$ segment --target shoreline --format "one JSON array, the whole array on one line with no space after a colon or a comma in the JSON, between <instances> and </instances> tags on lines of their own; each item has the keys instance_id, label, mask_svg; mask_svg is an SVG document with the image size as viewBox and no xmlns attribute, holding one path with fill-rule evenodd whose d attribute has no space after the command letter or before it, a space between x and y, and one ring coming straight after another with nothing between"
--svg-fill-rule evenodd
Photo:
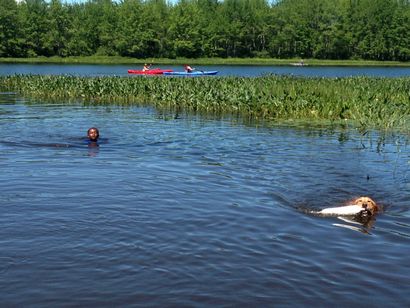
<instances>
[{"instance_id":1,"label":"shoreline","mask_svg":"<svg viewBox=\"0 0 410 308\"><path fill-rule=\"evenodd\" d=\"M255 66L318 66L345 66L368 67L410 67L410 62L361 60L330 60L308 59L303 59L303 65L301 65L301 59L296 58L290 59L258 58L207 58L189 59L185 58L169 59L161 58L141 59L121 57L94 56L88 57L66 57L68 58L56 57L16 58L0 58L0 64L78 64L112 65L127 64L134 65L147 63L151 63L155 65L180 65L188 63L192 65L216 65L227 66L232 65Z\"/></svg>"}]
</instances>

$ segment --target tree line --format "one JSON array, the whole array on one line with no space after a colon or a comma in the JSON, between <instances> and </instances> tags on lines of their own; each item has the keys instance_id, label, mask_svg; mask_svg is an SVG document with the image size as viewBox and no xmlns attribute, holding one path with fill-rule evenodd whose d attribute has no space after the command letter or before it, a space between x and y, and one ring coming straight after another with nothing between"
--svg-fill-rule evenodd
<instances>
[{"instance_id":1,"label":"tree line","mask_svg":"<svg viewBox=\"0 0 410 308\"><path fill-rule=\"evenodd\" d=\"M291 58L295 57L325 59L357 59L410 61L410 0L222 0L181 0L174 2L163 0L90 0L84 3L67 3L60 0L22 0L0 0L0 57L77 56L105 55L143 58L254 57Z\"/></svg>"}]
</instances>

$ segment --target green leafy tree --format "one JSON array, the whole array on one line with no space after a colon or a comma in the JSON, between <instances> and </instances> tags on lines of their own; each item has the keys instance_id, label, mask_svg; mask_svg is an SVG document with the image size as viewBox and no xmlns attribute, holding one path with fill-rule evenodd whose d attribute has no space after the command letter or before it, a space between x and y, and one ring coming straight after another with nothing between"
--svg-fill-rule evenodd
<instances>
[{"instance_id":1,"label":"green leafy tree","mask_svg":"<svg viewBox=\"0 0 410 308\"><path fill-rule=\"evenodd\" d=\"M51 1L48 13L49 17L49 24L50 28L46 36L46 44L52 51L53 55L62 56L66 56L70 53L67 49L66 43L69 38L69 30L71 26L71 22L67 7L62 5L61 0L51 0Z\"/></svg>"},{"instance_id":2,"label":"green leafy tree","mask_svg":"<svg viewBox=\"0 0 410 308\"><path fill-rule=\"evenodd\" d=\"M391 47L388 53L391 55L391 59L401 61L410 61L410 4L408 1L400 1L399 4L398 9L392 21L392 25L390 33Z\"/></svg>"},{"instance_id":3,"label":"green leafy tree","mask_svg":"<svg viewBox=\"0 0 410 308\"><path fill-rule=\"evenodd\" d=\"M355 58L408 61L410 57L410 2L406 0L194 0L169 1L163 0L89 0L84 3L68 3L61 0L27 0L17 3L13 0L0 0L0 55L6 57L116 55L144 58L165 57L277 57L281 58L298 57L309 57L327 59L342 59Z\"/></svg>"},{"instance_id":4,"label":"green leafy tree","mask_svg":"<svg viewBox=\"0 0 410 308\"><path fill-rule=\"evenodd\" d=\"M350 16L349 24L351 28L352 36L352 43L355 55L359 58L381 60L400 59L404 60L409 58L406 50L408 47L408 30L409 32L408 20L410 5L409 1L385 0L352 0L349 10Z\"/></svg>"},{"instance_id":5,"label":"green leafy tree","mask_svg":"<svg viewBox=\"0 0 410 308\"><path fill-rule=\"evenodd\" d=\"M349 57L348 38L346 30L343 26L347 10L346 1L344 0L324 0L322 1L314 0L309 2L309 10L311 13L308 17L308 19L312 18L311 38L312 42L312 54L314 58L331 59L345 59Z\"/></svg>"},{"instance_id":6,"label":"green leafy tree","mask_svg":"<svg viewBox=\"0 0 410 308\"><path fill-rule=\"evenodd\" d=\"M145 48L145 53L147 57L162 57L167 56L171 47L167 38L169 33L169 21L170 8L167 4L166 0L146 0L144 7L145 8L142 13L142 17L144 21L144 27L142 33L144 34Z\"/></svg>"},{"instance_id":7,"label":"green leafy tree","mask_svg":"<svg viewBox=\"0 0 410 308\"><path fill-rule=\"evenodd\" d=\"M47 38L47 34L50 28L50 22L48 18L48 8L47 3L43 0L27 0L19 6L19 18L22 29L21 33L22 37L21 39L26 56L32 57L39 56L48 56L52 55L52 48Z\"/></svg>"},{"instance_id":8,"label":"green leafy tree","mask_svg":"<svg viewBox=\"0 0 410 308\"><path fill-rule=\"evenodd\" d=\"M118 10L118 24L115 43L116 49L119 55L141 58L151 58L164 56L171 52L168 42L168 24L169 8L164 0L150 0L146 1L138 0L124 0Z\"/></svg>"},{"instance_id":9,"label":"green leafy tree","mask_svg":"<svg viewBox=\"0 0 410 308\"><path fill-rule=\"evenodd\" d=\"M175 56L193 58L203 55L202 50L202 31L200 21L201 21L199 8L194 1L186 0L182 0L171 10L169 33L169 37L173 43L173 47L175 54Z\"/></svg>"},{"instance_id":10,"label":"green leafy tree","mask_svg":"<svg viewBox=\"0 0 410 308\"><path fill-rule=\"evenodd\" d=\"M201 53L201 57L211 57L220 56L224 51L220 48L217 47L215 43L219 26L219 21L218 10L219 4L218 0L196 0L196 4L198 8L198 17L199 37Z\"/></svg>"},{"instance_id":11,"label":"green leafy tree","mask_svg":"<svg viewBox=\"0 0 410 308\"><path fill-rule=\"evenodd\" d=\"M68 30L68 42L66 43L68 56L88 56L92 55L96 52L97 48L97 39L94 32L90 29L88 14L85 4L79 4L75 3L69 7L69 14L71 17L71 26Z\"/></svg>"},{"instance_id":12,"label":"green leafy tree","mask_svg":"<svg viewBox=\"0 0 410 308\"><path fill-rule=\"evenodd\" d=\"M20 55L19 52L20 48L19 43L19 35L18 31L19 27L18 18L18 11L16 2L13 0L0 0L0 57L15 57Z\"/></svg>"},{"instance_id":13,"label":"green leafy tree","mask_svg":"<svg viewBox=\"0 0 410 308\"><path fill-rule=\"evenodd\" d=\"M118 53L122 56L141 58L145 58L145 41L143 33L144 21L142 15L144 8L142 1L138 0L125 0L119 8L119 18L117 36L115 43Z\"/></svg>"},{"instance_id":14,"label":"green leafy tree","mask_svg":"<svg viewBox=\"0 0 410 308\"><path fill-rule=\"evenodd\" d=\"M313 52L312 48L311 33L311 19L307 16L308 6L308 1L306 0L297 1L293 0L286 0L278 3L274 8L274 18L276 22L275 26L272 29L272 39L269 45L269 54L273 57L285 58L298 56L302 57L312 57Z\"/></svg>"}]
</instances>

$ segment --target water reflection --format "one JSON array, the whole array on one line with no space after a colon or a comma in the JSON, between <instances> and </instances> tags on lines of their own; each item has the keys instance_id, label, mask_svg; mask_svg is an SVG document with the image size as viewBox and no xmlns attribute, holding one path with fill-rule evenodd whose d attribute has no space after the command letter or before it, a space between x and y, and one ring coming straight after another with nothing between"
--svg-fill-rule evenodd
<instances>
[{"instance_id":1,"label":"water reflection","mask_svg":"<svg viewBox=\"0 0 410 308\"><path fill-rule=\"evenodd\" d=\"M315 137L334 138L341 144L347 143L353 140L360 140L360 147L365 148L376 148L377 152L382 152L386 144L394 144L399 147L407 147L410 143L410 131L406 132L398 132L393 129L389 130L377 130L370 128L359 127L351 122L341 121L332 121L322 120L318 121L312 120L263 120L237 115L212 114L204 112L200 112L192 111L188 112L170 107L166 107L153 110L156 114L158 119L167 120L181 120L188 119L189 121L194 120L205 124L210 121L218 121L222 123L228 122L232 125L242 126L246 126L251 128L258 127L262 129L271 127L295 130L307 137Z\"/></svg>"},{"instance_id":2,"label":"water reflection","mask_svg":"<svg viewBox=\"0 0 410 308\"><path fill-rule=\"evenodd\" d=\"M98 156L97 155L99 151L99 143L95 142L89 142L88 145L88 155L92 157Z\"/></svg>"},{"instance_id":3,"label":"water reflection","mask_svg":"<svg viewBox=\"0 0 410 308\"><path fill-rule=\"evenodd\" d=\"M335 223L331 224L338 227L346 228L351 230L356 231L369 235L371 235L370 231L374 226L376 220L376 216L369 217L355 216L357 217L349 218L343 217L339 217L337 218L349 224ZM362 225L362 227L359 226Z\"/></svg>"}]
</instances>

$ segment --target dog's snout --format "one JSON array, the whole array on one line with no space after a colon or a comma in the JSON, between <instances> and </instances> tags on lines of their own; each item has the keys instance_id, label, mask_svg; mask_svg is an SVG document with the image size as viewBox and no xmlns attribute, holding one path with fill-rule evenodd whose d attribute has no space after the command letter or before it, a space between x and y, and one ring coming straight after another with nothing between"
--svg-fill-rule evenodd
<instances>
[{"instance_id":1,"label":"dog's snout","mask_svg":"<svg viewBox=\"0 0 410 308\"><path fill-rule=\"evenodd\" d=\"M363 208L367 208L367 203L363 202L360 202L359 205Z\"/></svg>"}]
</instances>

